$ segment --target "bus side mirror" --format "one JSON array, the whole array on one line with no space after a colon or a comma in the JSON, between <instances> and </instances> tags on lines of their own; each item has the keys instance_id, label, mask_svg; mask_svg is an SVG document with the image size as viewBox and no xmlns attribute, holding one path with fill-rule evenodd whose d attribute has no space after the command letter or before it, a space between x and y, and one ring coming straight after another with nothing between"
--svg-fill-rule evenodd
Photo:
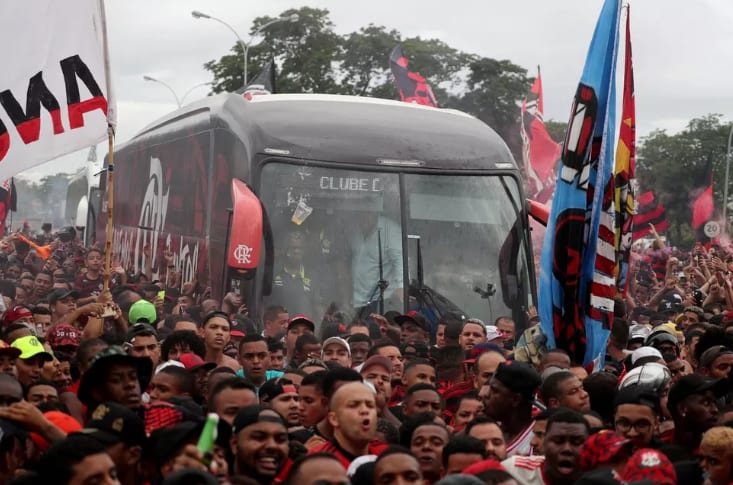
<instances>
[{"instance_id":1,"label":"bus side mirror","mask_svg":"<svg viewBox=\"0 0 733 485\"><path fill-rule=\"evenodd\" d=\"M235 178L232 182L231 191L233 206L227 253L227 266L240 270L253 270L257 268L260 262L261 246L263 235L263 209L259 199L244 182Z\"/></svg>"}]
</instances>

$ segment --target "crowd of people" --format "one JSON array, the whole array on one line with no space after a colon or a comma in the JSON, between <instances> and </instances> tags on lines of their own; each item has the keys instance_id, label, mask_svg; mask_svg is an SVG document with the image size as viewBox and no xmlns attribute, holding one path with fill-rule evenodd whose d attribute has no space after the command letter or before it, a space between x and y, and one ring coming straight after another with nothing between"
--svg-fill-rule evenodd
<instances>
[{"instance_id":1,"label":"crowd of people","mask_svg":"<svg viewBox=\"0 0 733 485\"><path fill-rule=\"evenodd\" d=\"M163 282L144 271L131 275L115 262L108 291L104 284L104 254L99 249L82 247L72 227L38 237L52 249L45 259L15 234L0 241L2 333L0 343L0 484L138 484L443 485L688 484L727 485L733 483L733 252L716 241L687 252L667 247L659 237L649 249L634 251L626 296L617 298L615 318L602 368L586 368L561 349L546 349L534 310L519 324L506 316L487 323L469 316L446 314L433 322L419 312L372 314L366 318L317 322L285 301L267 306L260 318L248 314L246 302L230 292L219 302L193 284L179 282L172 263Z\"/></svg>"}]
</instances>

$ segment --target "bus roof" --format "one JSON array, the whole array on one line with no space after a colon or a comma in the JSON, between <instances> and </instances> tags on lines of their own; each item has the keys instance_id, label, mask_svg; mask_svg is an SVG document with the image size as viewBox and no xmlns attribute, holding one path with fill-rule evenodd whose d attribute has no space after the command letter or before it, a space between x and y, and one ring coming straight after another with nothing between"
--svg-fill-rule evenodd
<instances>
[{"instance_id":1,"label":"bus roof","mask_svg":"<svg viewBox=\"0 0 733 485\"><path fill-rule=\"evenodd\" d=\"M227 128L242 138L250 153L278 153L291 158L376 165L378 160L415 161L428 168L482 170L515 168L513 157L503 140L489 127L478 119L456 110L433 108L389 100L364 97L316 94L277 94L255 96L250 102L238 94L221 94L203 99L188 105L149 125L129 142L134 144L137 139L159 135L168 137L183 128L190 132L197 125L209 124L211 128Z\"/></svg>"}]
</instances>

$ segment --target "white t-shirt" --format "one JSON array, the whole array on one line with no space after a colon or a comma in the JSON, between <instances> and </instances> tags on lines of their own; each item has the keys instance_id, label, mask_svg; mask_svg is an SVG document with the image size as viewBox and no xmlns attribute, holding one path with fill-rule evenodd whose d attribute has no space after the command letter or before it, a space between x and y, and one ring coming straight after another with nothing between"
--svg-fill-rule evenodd
<instances>
[{"instance_id":1,"label":"white t-shirt","mask_svg":"<svg viewBox=\"0 0 733 485\"><path fill-rule=\"evenodd\" d=\"M531 421L527 427L511 442L507 444L506 448L508 457L517 456L529 456L531 453L531 446L530 444L533 437L533 430L535 422Z\"/></svg>"},{"instance_id":2,"label":"white t-shirt","mask_svg":"<svg viewBox=\"0 0 733 485\"><path fill-rule=\"evenodd\" d=\"M519 456L512 456L503 461L502 465L515 479L521 485L546 485L543 470L543 465L545 460L545 456L533 456L529 457Z\"/></svg>"}]
</instances>

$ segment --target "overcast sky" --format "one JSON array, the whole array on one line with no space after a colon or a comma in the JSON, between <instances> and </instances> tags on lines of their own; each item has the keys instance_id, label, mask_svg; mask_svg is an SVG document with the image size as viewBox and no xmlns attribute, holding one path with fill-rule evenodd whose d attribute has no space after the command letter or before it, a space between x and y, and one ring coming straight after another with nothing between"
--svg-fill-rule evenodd
<instances>
[{"instance_id":1,"label":"overcast sky","mask_svg":"<svg viewBox=\"0 0 733 485\"><path fill-rule=\"evenodd\" d=\"M143 75L149 75L167 83L181 96L192 87L212 80L202 64L227 53L236 40L232 32L214 21L192 18L190 11L199 10L225 20L246 40L253 18L264 15L276 16L286 9L309 6L329 9L337 33L348 33L370 23L397 29L404 35L437 38L458 49L497 59L507 59L528 69L533 76L537 64L542 66L546 118L566 121L595 23L602 4L602 0L453 0L449 2L433 0L372 0L365 2L341 0L106 0L113 80L118 107L118 143L124 142L149 123L176 108L173 95L161 85L143 80ZM636 80L637 130L641 136L656 128L678 131L692 118L712 112L721 113L729 120L733 113L733 0L640 0L632 2L632 35ZM86 158L86 151L34 169L33 175L76 170ZM188 95L187 101L206 96L207 88L198 86ZM100 155L106 152L105 144L99 151Z\"/></svg>"}]
</instances>

